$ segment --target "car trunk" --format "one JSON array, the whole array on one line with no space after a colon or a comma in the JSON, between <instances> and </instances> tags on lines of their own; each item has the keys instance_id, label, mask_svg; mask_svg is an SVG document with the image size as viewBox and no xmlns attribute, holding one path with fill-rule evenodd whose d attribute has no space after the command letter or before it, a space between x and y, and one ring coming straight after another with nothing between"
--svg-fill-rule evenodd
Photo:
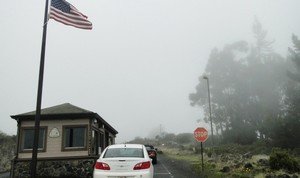
<instances>
[{"instance_id":1,"label":"car trunk","mask_svg":"<svg viewBox=\"0 0 300 178\"><path fill-rule=\"evenodd\" d=\"M110 170L114 172L122 172L133 171L133 169L135 165L144 161L146 160L142 158L106 158L102 160L104 162L110 166Z\"/></svg>"}]
</instances>

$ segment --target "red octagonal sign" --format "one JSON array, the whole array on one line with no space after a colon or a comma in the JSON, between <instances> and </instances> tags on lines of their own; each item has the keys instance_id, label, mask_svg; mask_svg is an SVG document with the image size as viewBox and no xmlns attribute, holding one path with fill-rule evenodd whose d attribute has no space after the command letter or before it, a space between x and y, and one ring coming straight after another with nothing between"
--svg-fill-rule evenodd
<instances>
[{"instance_id":1,"label":"red octagonal sign","mask_svg":"<svg viewBox=\"0 0 300 178\"><path fill-rule=\"evenodd\" d=\"M200 142L205 142L207 140L208 136L208 132L205 128L201 127L198 127L194 132L194 136L197 141Z\"/></svg>"}]
</instances>

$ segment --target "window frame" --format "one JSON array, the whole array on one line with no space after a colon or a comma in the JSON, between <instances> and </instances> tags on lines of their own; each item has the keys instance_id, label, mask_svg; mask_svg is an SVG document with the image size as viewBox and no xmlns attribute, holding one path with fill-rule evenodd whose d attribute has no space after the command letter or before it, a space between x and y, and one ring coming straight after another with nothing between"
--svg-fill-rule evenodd
<instances>
[{"instance_id":1,"label":"window frame","mask_svg":"<svg viewBox=\"0 0 300 178\"><path fill-rule=\"evenodd\" d=\"M34 132L35 128L36 127L31 126L29 127L21 127L20 130L20 140L19 147L20 153L31 153L33 150L33 148L29 149L24 149L24 143L25 135L24 131L27 130L33 130ZM48 127L46 126L40 126L40 132L42 128L43 130L44 128L44 135L42 148L38 148L38 152L46 152L47 143Z\"/></svg>"},{"instance_id":2,"label":"window frame","mask_svg":"<svg viewBox=\"0 0 300 178\"><path fill-rule=\"evenodd\" d=\"M85 151L87 150L88 140L88 125L84 124L85 125L63 125L62 128L62 138L61 147L61 151ZM68 128L83 128L85 129L84 138L84 146L82 147L68 147L64 146L67 144L65 144L66 140L65 141L66 133L66 129Z\"/></svg>"}]
</instances>

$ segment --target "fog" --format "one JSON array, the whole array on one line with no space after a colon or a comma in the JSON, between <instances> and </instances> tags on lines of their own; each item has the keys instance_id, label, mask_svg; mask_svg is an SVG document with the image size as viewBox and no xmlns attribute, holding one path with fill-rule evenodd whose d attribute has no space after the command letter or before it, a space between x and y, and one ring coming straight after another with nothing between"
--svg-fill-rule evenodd
<instances>
[{"instance_id":1,"label":"fog","mask_svg":"<svg viewBox=\"0 0 300 178\"><path fill-rule=\"evenodd\" d=\"M291 38L292 34L300 35L299 12L300 0L200 0L114 0L92 1L68 0L90 19L93 24L93 30L87 31L74 28L50 20L48 26L42 108L58 105L66 102L97 113L101 116L118 131L117 142L129 141L135 137L146 137L156 129L162 126L164 131L173 133L192 132L199 124L197 120L201 120L203 124L204 115L201 107L194 107L190 106L189 94L195 92L195 88L199 82L199 76L205 72L207 62L213 48L223 49L224 45L233 43L240 40L254 43L252 28L255 17L268 32L267 40L274 41L272 48L283 57L287 57L287 48L292 46ZM25 1L10 0L4 2L0 9L1 14L0 19L0 84L0 130L8 134L17 134L17 123L9 116L35 110L38 78L44 7L44 1L37 0Z\"/></svg>"}]
</instances>

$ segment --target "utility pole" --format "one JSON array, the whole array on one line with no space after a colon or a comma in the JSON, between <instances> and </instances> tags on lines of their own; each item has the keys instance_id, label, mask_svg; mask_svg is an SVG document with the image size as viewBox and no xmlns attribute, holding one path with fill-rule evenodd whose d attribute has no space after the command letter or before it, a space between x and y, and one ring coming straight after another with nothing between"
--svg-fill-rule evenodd
<instances>
[{"instance_id":1,"label":"utility pole","mask_svg":"<svg viewBox=\"0 0 300 178\"><path fill-rule=\"evenodd\" d=\"M160 123L160 137L162 137L162 125Z\"/></svg>"},{"instance_id":2,"label":"utility pole","mask_svg":"<svg viewBox=\"0 0 300 178\"><path fill-rule=\"evenodd\" d=\"M207 76L203 76L203 79L207 80L208 94L209 107L209 111L210 123L211 128L212 140L212 146L214 146L214 141L213 130L212 121L211 112L211 108L210 93L209 78Z\"/></svg>"},{"instance_id":3,"label":"utility pole","mask_svg":"<svg viewBox=\"0 0 300 178\"><path fill-rule=\"evenodd\" d=\"M45 57L46 41L47 28L48 14L48 10L49 0L46 0L45 11L44 19L43 32L42 43L40 60L40 64L39 75L38 86L37 99L36 108L35 119L34 136L34 140L32 152L31 171L30 170L31 178L36 178L37 157L38 151L39 133L40 127L41 107L43 82Z\"/></svg>"}]
</instances>

